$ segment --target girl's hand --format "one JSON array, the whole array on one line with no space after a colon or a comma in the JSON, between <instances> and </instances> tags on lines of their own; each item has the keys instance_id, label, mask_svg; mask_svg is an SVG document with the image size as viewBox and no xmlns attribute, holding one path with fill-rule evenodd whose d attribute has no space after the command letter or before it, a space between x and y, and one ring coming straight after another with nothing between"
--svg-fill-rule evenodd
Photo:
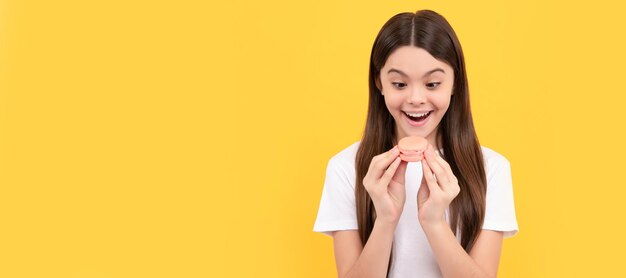
<instances>
[{"instance_id":1,"label":"girl's hand","mask_svg":"<svg viewBox=\"0 0 626 278\"><path fill-rule=\"evenodd\" d=\"M418 212L418 217L421 225L433 224L441 221L445 222L444 213L454 198L459 194L460 190L457 179L454 175L449 165L444 159L434 152L434 148L429 144L425 152L425 159L422 160L423 176L421 184L417 194Z\"/></svg>"},{"instance_id":2,"label":"girl's hand","mask_svg":"<svg viewBox=\"0 0 626 278\"><path fill-rule=\"evenodd\" d=\"M371 198L375 208L377 220L385 221L396 224L399 220L403 209L406 197L405 186L405 175L407 163L399 158L399 151L396 145L391 150L376 156L372 159L367 173L363 180L363 184Z\"/></svg>"}]
</instances>

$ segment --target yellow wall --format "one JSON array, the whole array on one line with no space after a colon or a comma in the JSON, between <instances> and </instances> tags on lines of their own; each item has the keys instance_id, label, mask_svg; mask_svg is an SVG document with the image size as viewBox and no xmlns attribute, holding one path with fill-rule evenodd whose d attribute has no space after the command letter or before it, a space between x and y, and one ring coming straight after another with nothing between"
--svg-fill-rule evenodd
<instances>
[{"instance_id":1,"label":"yellow wall","mask_svg":"<svg viewBox=\"0 0 626 278\"><path fill-rule=\"evenodd\" d=\"M548 3L541 1L369 1L226 1L208 4L204 1L0 1L0 277L332 277L336 273L331 238L312 232L329 157L361 138L367 103L367 66L372 43L382 24L395 13L430 8L444 15L456 30L466 55L474 120L481 143L507 156L512 166L519 235L505 240L499 277L616 277L626 275L622 265L624 204L624 121L625 9L614 1L563 1Z\"/></svg>"}]
</instances>

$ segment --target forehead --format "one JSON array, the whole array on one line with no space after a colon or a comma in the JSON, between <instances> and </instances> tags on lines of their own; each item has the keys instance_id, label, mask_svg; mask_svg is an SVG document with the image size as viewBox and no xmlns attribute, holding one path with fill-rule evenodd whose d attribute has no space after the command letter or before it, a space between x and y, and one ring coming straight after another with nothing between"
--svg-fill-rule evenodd
<instances>
[{"instance_id":1,"label":"forehead","mask_svg":"<svg viewBox=\"0 0 626 278\"><path fill-rule=\"evenodd\" d=\"M388 70L392 68L400 70L412 76L421 76L421 74L436 68L440 68L444 69L446 75L452 74L452 68L447 64L438 60L424 49L413 46L402 46L393 51L389 56L381 72L386 75ZM396 72L391 74L397 74Z\"/></svg>"}]
</instances>

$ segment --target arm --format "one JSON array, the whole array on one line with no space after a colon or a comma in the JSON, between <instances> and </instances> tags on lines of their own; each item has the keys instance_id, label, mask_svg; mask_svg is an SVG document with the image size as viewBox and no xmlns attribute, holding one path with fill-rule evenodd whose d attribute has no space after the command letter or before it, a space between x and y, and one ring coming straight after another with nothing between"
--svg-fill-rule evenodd
<instances>
[{"instance_id":1,"label":"arm","mask_svg":"<svg viewBox=\"0 0 626 278\"><path fill-rule=\"evenodd\" d=\"M425 153L426 160L422 160L423 172L422 183L418 191L418 218L435 256L443 276L447 278L466 277L496 277L503 237L504 233L482 229L469 255L460 245L450 227L443 217L445 209L460 192L458 180L454 175L449 164L442 158L434 153L430 144Z\"/></svg>"},{"instance_id":2,"label":"arm","mask_svg":"<svg viewBox=\"0 0 626 278\"><path fill-rule=\"evenodd\" d=\"M500 257L503 234L502 232L487 230L482 230L469 254L464 250L457 240L447 222L437 222L432 224L423 225L424 230L437 261L444 277L448 278L455 277L496 277Z\"/></svg>"},{"instance_id":3,"label":"arm","mask_svg":"<svg viewBox=\"0 0 626 278\"><path fill-rule=\"evenodd\" d=\"M386 277L389 261L394 233L397 223L376 220L372 232L364 248L363 248L359 238L358 231L340 231L334 232L334 242L335 256L337 265L338 277L342 278L363 277L368 277L381 278Z\"/></svg>"}]
</instances>

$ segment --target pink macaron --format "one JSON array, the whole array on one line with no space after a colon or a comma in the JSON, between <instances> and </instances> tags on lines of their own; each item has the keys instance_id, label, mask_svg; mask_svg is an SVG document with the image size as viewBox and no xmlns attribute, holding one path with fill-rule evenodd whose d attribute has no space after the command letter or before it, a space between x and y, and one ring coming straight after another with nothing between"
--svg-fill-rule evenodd
<instances>
[{"instance_id":1,"label":"pink macaron","mask_svg":"<svg viewBox=\"0 0 626 278\"><path fill-rule=\"evenodd\" d=\"M408 136L403 138L398 142L398 146L400 153L400 158L405 161L410 162L414 162L421 161L424 156L424 152L428 146L428 142L425 138L418 136Z\"/></svg>"}]
</instances>

